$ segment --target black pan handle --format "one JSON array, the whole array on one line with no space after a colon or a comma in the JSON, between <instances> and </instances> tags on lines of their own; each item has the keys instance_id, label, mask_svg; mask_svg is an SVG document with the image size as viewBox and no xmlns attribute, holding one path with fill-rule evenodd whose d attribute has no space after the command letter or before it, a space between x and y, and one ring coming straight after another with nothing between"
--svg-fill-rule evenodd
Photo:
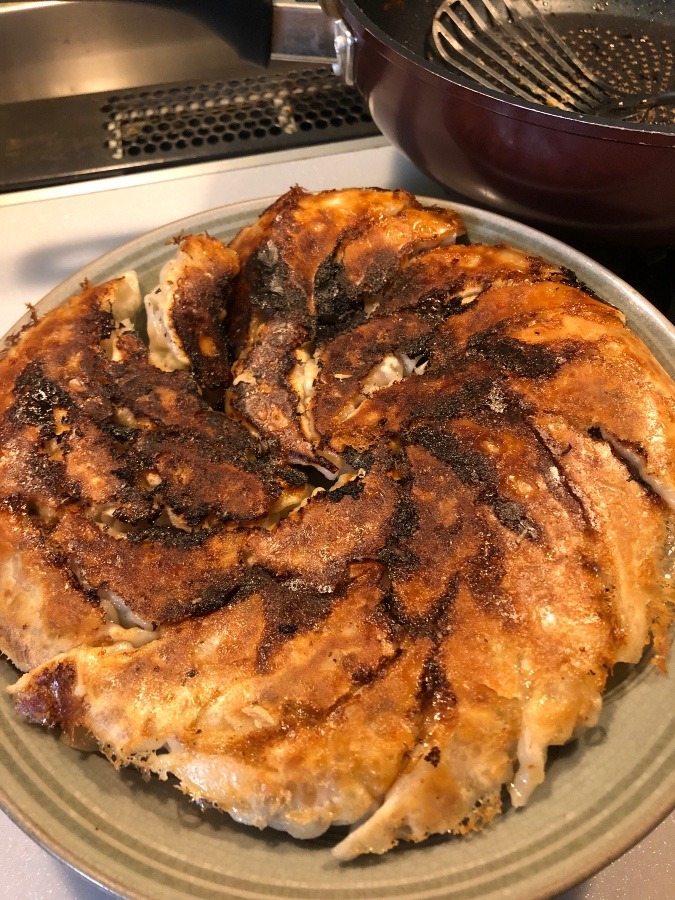
<instances>
[{"instance_id":1,"label":"black pan handle","mask_svg":"<svg viewBox=\"0 0 675 900\"><path fill-rule=\"evenodd\" d=\"M268 65L271 57L273 26L273 0L196 0L135 0L147 4L171 9L186 14L199 21L223 38L238 54L244 60L264 67Z\"/></svg>"}]
</instances>

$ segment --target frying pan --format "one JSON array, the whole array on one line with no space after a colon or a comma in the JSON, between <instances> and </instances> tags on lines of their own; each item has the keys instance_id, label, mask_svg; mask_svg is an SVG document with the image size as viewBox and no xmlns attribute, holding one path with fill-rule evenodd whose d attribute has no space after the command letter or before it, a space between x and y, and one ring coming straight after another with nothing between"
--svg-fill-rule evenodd
<instances>
[{"instance_id":1,"label":"frying pan","mask_svg":"<svg viewBox=\"0 0 675 900\"><path fill-rule=\"evenodd\" d=\"M276 47L278 58L323 58L338 52L338 70L360 90L378 127L411 161L440 184L479 205L533 224L560 236L617 242L675 246L675 126L654 121L630 122L561 110L521 100L495 89L484 88L427 57L428 37L439 0L323 0L323 5L293 0L203 0L197 4L184 0L146 0L190 13L221 32L244 59L266 65ZM586 35L590 56L597 56L605 80L616 83L618 91L630 92L636 80L660 77L662 91L675 83L675 0L533 0L543 13L578 37Z\"/></svg>"},{"instance_id":2,"label":"frying pan","mask_svg":"<svg viewBox=\"0 0 675 900\"><path fill-rule=\"evenodd\" d=\"M424 58L424 40L436 7L436 0L404 0L402 4L371 0L339 0L344 20L356 36L353 79L367 100L373 118L382 132L432 178L480 204L558 232L625 242L638 241L675 245L675 128L614 121L551 109L475 86ZM675 54L675 4L612 0L599 5L595 0L549 0L548 7L560 20L566 14L599 23L598 27L620 35L639 34L656 19Z\"/></svg>"}]
</instances>

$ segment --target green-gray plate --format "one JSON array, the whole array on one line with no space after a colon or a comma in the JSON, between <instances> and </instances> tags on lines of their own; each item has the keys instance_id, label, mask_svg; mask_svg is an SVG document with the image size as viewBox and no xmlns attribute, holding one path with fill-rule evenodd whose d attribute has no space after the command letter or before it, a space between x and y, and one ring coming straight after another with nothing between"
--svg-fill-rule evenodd
<instances>
[{"instance_id":1,"label":"green-gray plate","mask_svg":"<svg viewBox=\"0 0 675 900\"><path fill-rule=\"evenodd\" d=\"M203 813L169 783L145 782L132 770L115 771L101 756L71 750L56 735L19 721L5 692L0 697L0 804L15 822L51 852L95 882L123 896L138 898L214 898L352 900L459 898L549 898L588 877L636 843L675 807L675 678L664 677L645 659L639 666L613 675L599 724L567 746L551 752L546 781L523 810L508 810L482 833L462 838L433 838L421 845L401 847L383 856L340 865L329 851L340 835L331 832L316 841L300 842L273 831L260 832L235 824L227 815L211 810ZM675 329L633 289L591 260L543 234L496 215L452 204L464 216L472 241L507 242L569 267L596 293L624 311L629 323L671 374L675 375ZM216 209L166 226L105 255L51 292L36 308L41 315L77 292L83 279L96 283L135 268L146 291L154 286L161 265L176 249L166 242L180 232L204 231L227 240L268 204L263 200ZM1 685L11 684L19 674L5 661L0 661Z\"/></svg>"}]
</instances>

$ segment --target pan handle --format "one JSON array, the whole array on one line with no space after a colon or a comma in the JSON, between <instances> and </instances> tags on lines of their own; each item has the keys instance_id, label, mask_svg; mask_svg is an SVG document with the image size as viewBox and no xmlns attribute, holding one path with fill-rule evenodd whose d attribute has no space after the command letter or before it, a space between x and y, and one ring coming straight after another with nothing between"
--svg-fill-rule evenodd
<instances>
[{"instance_id":1,"label":"pan handle","mask_svg":"<svg viewBox=\"0 0 675 900\"><path fill-rule=\"evenodd\" d=\"M272 16L272 31L270 53L270 58L284 60L295 60L302 59L315 62L336 64L338 60L336 36L337 17L328 13L326 4L322 2L307 2L303 0L271 0Z\"/></svg>"}]
</instances>

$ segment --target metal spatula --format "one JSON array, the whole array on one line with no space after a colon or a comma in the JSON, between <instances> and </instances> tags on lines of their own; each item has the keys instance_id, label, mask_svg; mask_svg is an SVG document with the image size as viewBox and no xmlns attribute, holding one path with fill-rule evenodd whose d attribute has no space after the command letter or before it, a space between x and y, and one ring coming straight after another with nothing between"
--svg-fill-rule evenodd
<instances>
[{"instance_id":1,"label":"metal spatula","mask_svg":"<svg viewBox=\"0 0 675 900\"><path fill-rule=\"evenodd\" d=\"M675 120L675 90L654 90L643 94L625 93L606 83L553 28L531 0L445 0L435 14L431 31L433 49L443 62L484 87L500 89L522 99L569 111L628 118L655 107L664 107L666 121Z\"/></svg>"}]
</instances>

